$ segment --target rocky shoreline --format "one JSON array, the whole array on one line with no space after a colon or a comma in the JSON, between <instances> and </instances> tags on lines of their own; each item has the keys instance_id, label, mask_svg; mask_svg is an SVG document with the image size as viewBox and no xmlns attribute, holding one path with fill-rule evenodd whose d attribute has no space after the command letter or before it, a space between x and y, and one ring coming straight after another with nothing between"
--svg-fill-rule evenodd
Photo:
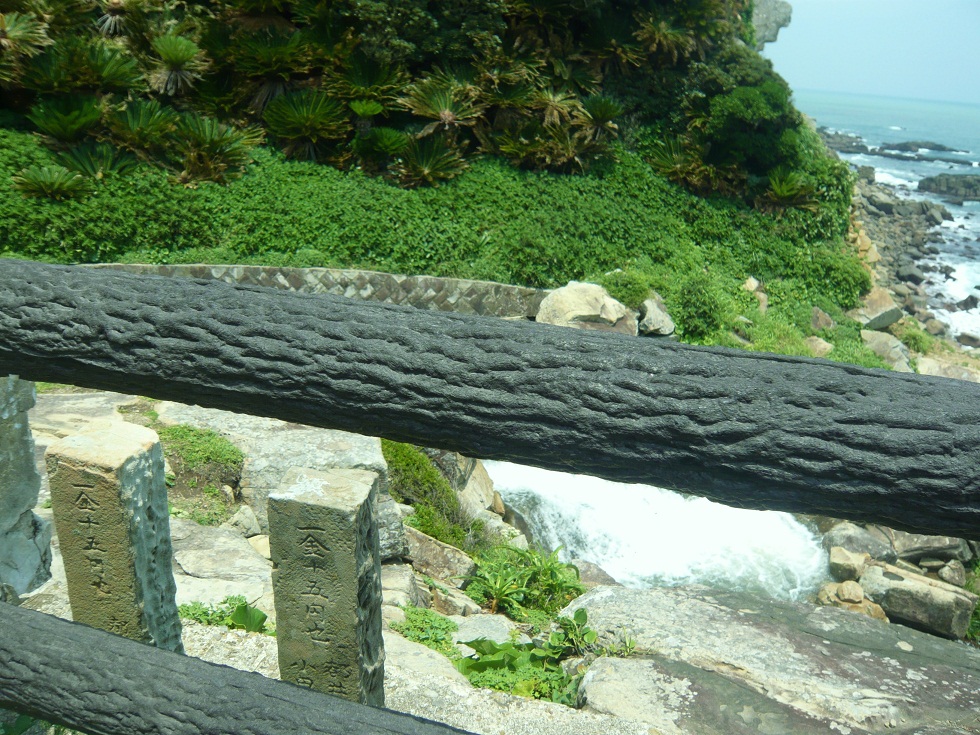
<instances>
[{"instance_id":1,"label":"rocky shoreline","mask_svg":"<svg viewBox=\"0 0 980 735\"><path fill-rule=\"evenodd\" d=\"M973 310L980 306L980 299L972 295L959 301L938 301L927 292L926 285L940 284L954 273L952 267L940 261L943 223L953 221L953 216L946 206L924 199L900 196L894 188L875 181L875 168L861 165L857 170L852 209L852 239L871 268L877 285L887 290L905 316L915 319L923 331L944 341L945 351L960 350L967 363L965 371L955 371L951 374L931 372L961 379L980 381L972 356L961 348L980 347L980 336L967 333L952 336L946 323L936 317L934 308L950 312ZM869 152L859 137L820 130L825 143L832 151L846 153ZM980 177L944 175L935 178L961 180ZM962 204L961 198L949 200L951 204ZM872 153L880 156L883 152L875 149ZM927 367L935 358L931 357L926 360Z\"/></svg>"}]
</instances>

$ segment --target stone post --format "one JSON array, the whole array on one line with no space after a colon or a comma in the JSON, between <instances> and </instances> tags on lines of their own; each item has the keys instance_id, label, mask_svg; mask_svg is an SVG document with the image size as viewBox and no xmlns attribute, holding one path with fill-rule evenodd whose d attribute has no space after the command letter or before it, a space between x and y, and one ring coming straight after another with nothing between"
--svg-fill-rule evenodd
<instances>
[{"instance_id":1,"label":"stone post","mask_svg":"<svg viewBox=\"0 0 980 735\"><path fill-rule=\"evenodd\" d=\"M41 479L36 469L34 443L29 429L27 411L35 404L34 385L15 376L0 376L0 587L7 585L18 595L34 589L50 578L51 550L51 525L32 512L37 502Z\"/></svg>"},{"instance_id":2,"label":"stone post","mask_svg":"<svg viewBox=\"0 0 980 735\"><path fill-rule=\"evenodd\" d=\"M57 441L48 448L46 457L54 516L67 577L69 597L74 620L168 650L182 652L181 627L175 602L176 588L172 571L172 552L162 450L155 432L145 427L120 422L99 425Z\"/></svg>"},{"instance_id":3,"label":"stone post","mask_svg":"<svg viewBox=\"0 0 980 735\"><path fill-rule=\"evenodd\" d=\"M293 467L285 477L279 489L269 496L268 510L276 612L279 662L282 679L323 692L373 706L384 706L384 653L380 610L381 598L379 544L374 507L379 481L377 473L360 470L332 470L323 472Z\"/></svg>"}]
</instances>

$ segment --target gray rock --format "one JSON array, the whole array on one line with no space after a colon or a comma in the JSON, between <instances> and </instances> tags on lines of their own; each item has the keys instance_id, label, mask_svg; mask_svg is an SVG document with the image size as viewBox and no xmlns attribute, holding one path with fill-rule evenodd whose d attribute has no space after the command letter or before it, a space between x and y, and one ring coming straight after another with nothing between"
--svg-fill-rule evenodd
<instances>
[{"instance_id":1,"label":"gray rock","mask_svg":"<svg viewBox=\"0 0 980 735\"><path fill-rule=\"evenodd\" d=\"M470 557L460 550L439 541L407 525L405 529L409 547L409 556L416 570L435 579L457 587L464 587L467 579L475 571L476 565Z\"/></svg>"},{"instance_id":2,"label":"gray rock","mask_svg":"<svg viewBox=\"0 0 980 735\"><path fill-rule=\"evenodd\" d=\"M834 345L816 336L810 336L805 339L805 342L812 355L819 358L825 357L831 353L834 349Z\"/></svg>"},{"instance_id":3,"label":"gray rock","mask_svg":"<svg viewBox=\"0 0 980 735\"><path fill-rule=\"evenodd\" d=\"M766 43L776 42L779 30L790 25L792 14L792 6L785 0L756 0L753 8L752 23L756 30L757 50L762 50Z\"/></svg>"},{"instance_id":4,"label":"gray rock","mask_svg":"<svg viewBox=\"0 0 980 735\"><path fill-rule=\"evenodd\" d=\"M255 514L249 505L242 505L230 519L220 526L220 527L237 531L247 538L259 535L262 533L261 527Z\"/></svg>"},{"instance_id":5,"label":"gray rock","mask_svg":"<svg viewBox=\"0 0 980 735\"><path fill-rule=\"evenodd\" d=\"M951 638L964 638L969 626L971 616L978 602L977 596L955 586L917 574L913 574L891 565L872 565L866 569L860 580L861 585L868 598L881 605L890 619L938 635Z\"/></svg>"},{"instance_id":6,"label":"gray rock","mask_svg":"<svg viewBox=\"0 0 980 735\"><path fill-rule=\"evenodd\" d=\"M597 564L581 559L573 559L570 563L578 569L580 581L588 590L599 586L610 585L616 586L621 584L610 575Z\"/></svg>"},{"instance_id":7,"label":"gray rock","mask_svg":"<svg viewBox=\"0 0 980 735\"><path fill-rule=\"evenodd\" d=\"M645 300L640 308L640 321L638 325L639 334L650 336L667 336L673 334L675 330L675 325L666 309L660 296L655 294L654 298Z\"/></svg>"},{"instance_id":8,"label":"gray rock","mask_svg":"<svg viewBox=\"0 0 980 735\"><path fill-rule=\"evenodd\" d=\"M468 680L455 667L447 657L420 643L410 641L394 631L384 631L384 646L389 665L393 665L404 670L409 670L417 675L440 678L448 682L455 682L470 687Z\"/></svg>"},{"instance_id":9,"label":"gray rock","mask_svg":"<svg viewBox=\"0 0 980 735\"><path fill-rule=\"evenodd\" d=\"M909 264L899 268L896 273L897 277L904 281L906 281L917 285L922 283L926 280L926 276L921 269L913 264Z\"/></svg>"},{"instance_id":10,"label":"gray rock","mask_svg":"<svg viewBox=\"0 0 980 735\"><path fill-rule=\"evenodd\" d=\"M410 564L384 564L381 568L381 576L383 599L385 605L404 607L429 607L429 602L428 588L423 589L417 582L415 574Z\"/></svg>"},{"instance_id":11,"label":"gray rock","mask_svg":"<svg viewBox=\"0 0 980 735\"><path fill-rule=\"evenodd\" d=\"M980 382L980 371L968 367L942 362L929 357L919 357L917 360L917 369L920 374L936 376L973 382Z\"/></svg>"},{"instance_id":12,"label":"gray rock","mask_svg":"<svg viewBox=\"0 0 980 735\"><path fill-rule=\"evenodd\" d=\"M973 348L980 347L980 336L965 332L955 336L958 343L964 346Z\"/></svg>"},{"instance_id":13,"label":"gray rock","mask_svg":"<svg viewBox=\"0 0 980 735\"><path fill-rule=\"evenodd\" d=\"M185 519L171 518L171 525L174 565L174 577L177 587L176 599L179 605L197 601L215 605L231 595L244 595L249 603L262 610L274 621L275 615L271 576L272 563L256 551L240 533L228 529L205 527Z\"/></svg>"},{"instance_id":14,"label":"gray rock","mask_svg":"<svg viewBox=\"0 0 980 735\"><path fill-rule=\"evenodd\" d=\"M966 571L962 562L958 560L951 560L937 572L940 579L954 586L963 587L966 583Z\"/></svg>"},{"instance_id":15,"label":"gray rock","mask_svg":"<svg viewBox=\"0 0 980 735\"><path fill-rule=\"evenodd\" d=\"M234 667L241 670L259 673L270 678L279 678L277 642L275 637L259 633L250 633L243 630L232 630L222 626L208 626L190 621L184 621L182 638L186 654L207 661Z\"/></svg>"},{"instance_id":16,"label":"gray rock","mask_svg":"<svg viewBox=\"0 0 980 735\"><path fill-rule=\"evenodd\" d=\"M379 493L376 502L377 527L379 536L380 557L382 562L405 558L408 554L408 547L401 509L387 491Z\"/></svg>"},{"instance_id":17,"label":"gray rock","mask_svg":"<svg viewBox=\"0 0 980 735\"><path fill-rule=\"evenodd\" d=\"M829 314L818 307L814 306L811 312L811 331L816 332L832 329L836 326L836 323Z\"/></svg>"},{"instance_id":18,"label":"gray rock","mask_svg":"<svg viewBox=\"0 0 980 735\"><path fill-rule=\"evenodd\" d=\"M967 541L955 537L915 534L882 526L870 526L868 531L879 534L887 539L899 558L912 562L917 562L924 557L945 560L957 559L963 562L969 562L973 557L973 553Z\"/></svg>"},{"instance_id":19,"label":"gray rock","mask_svg":"<svg viewBox=\"0 0 980 735\"><path fill-rule=\"evenodd\" d=\"M835 546L830 549L829 565L832 577L841 582L850 580L855 581L859 579L871 557L867 552L858 553L849 551L843 547Z\"/></svg>"},{"instance_id":20,"label":"gray rock","mask_svg":"<svg viewBox=\"0 0 980 735\"><path fill-rule=\"evenodd\" d=\"M496 539L496 543L512 546L521 549L527 549L529 544L527 538L521 531L505 522L500 516L488 510L482 510L474 515L476 519L482 521L486 530Z\"/></svg>"},{"instance_id":21,"label":"gray rock","mask_svg":"<svg viewBox=\"0 0 980 735\"><path fill-rule=\"evenodd\" d=\"M628 630L636 642L636 652L653 665L631 670L617 680L637 691L634 701L646 700L645 715L631 709L632 717L658 718L667 733L773 733L888 732L912 734L943 721L946 733L975 726L980 699L980 651L900 626L892 626L836 608L761 599L747 594L689 587L642 590L600 587L573 602L562 614L568 615L580 607L589 610L589 626L600 633L599 643L612 644L621 630ZM610 670L604 661L593 678Z\"/></svg>"},{"instance_id":22,"label":"gray rock","mask_svg":"<svg viewBox=\"0 0 980 735\"><path fill-rule=\"evenodd\" d=\"M914 372L909 363L911 355L907 347L899 340L890 334L862 329L860 333L863 341L867 347L896 371L909 373Z\"/></svg>"},{"instance_id":23,"label":"gray rock","mask_svg":"<svg viewBox=\"0 0 980 735\"><path fill-rule=\"evenodd\" d=\"M464 593L454 588L442 585L437 585L430 589L432 608L441 614L449 616L467 616L480 614L483 608Z\"/></svg>"},{"instance_id":24,"label":"gray rock","mask_svg":"<svg viewBox=\"0 0 980 735\"><path fill-rule=\"evenodd\" d=\"M604 288L595 284L583 283L573 281L566 286L552 291L542 302L536 317L536 322L582 329L619 332L636 336L638 332L636 318L624 305L612 298Z\"/></svg>"},{"instance_id":25,"label":"gray rock","mask_svg":"<svg viewBox=\"0 0 980 735\"><path fill-rule=\"evenodd\" d=\"M531 639L522 633L518 634L516 625L502 615L484 614L476 614L467 616L452 616L450 619L457 623L459 630L453 634L453 638L464 655L471 655L474 651L464 643L481 639L489 640L500 644L512 641L519 643L529 643Z\"/></svg>"},{"instance_id":26,"label":"gray rock","mask_svg":"<svg viewBox=\"0 0 980 735\"><path fill-rule=\"evenodd\" d=\"M857 321L868 330L882 330L898 321L902 316L902 310L894 301L891 295L886 289L879 287L874 287L862 301L862 305L856 309L850 311L846 314Z\"/></svg>"},{"instance_id":27,"label":"gray rock","mask_svg":"<svg viewBox=\"0 0 980 735\"><path fill-rule=\"evenodd\" d=\"M897 558L897 554L887 540L873 534L863 527L847 521L836 524L825 534L822 540L822 545L829 550L835 547L840 547L857 554L867 553L871 558L892 562Z\"/></svg>"}]
</instances>

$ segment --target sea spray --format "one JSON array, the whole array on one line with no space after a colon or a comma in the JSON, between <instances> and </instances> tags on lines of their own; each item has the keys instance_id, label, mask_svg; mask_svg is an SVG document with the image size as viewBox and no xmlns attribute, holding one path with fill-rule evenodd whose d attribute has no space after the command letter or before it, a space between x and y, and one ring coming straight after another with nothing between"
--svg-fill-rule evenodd
<instances>
[{"instance_id":1,"label":"sea spray","mask_svg":"<svg viewBox=\"0 0 980 735\"><path fill-rule=\"evenodd\" d=\"M815 534L787 513L738 509L651 486L617 483L581 475L573 475L489 460L485 465L504 501L524 516L537 543L550 550L561 546L563 559L580 558L597 564L626 586L639 587L697 584L755 592L782 599L799 599L813 592L828 577L826 555Z\"/></svg>"}]
</instances>

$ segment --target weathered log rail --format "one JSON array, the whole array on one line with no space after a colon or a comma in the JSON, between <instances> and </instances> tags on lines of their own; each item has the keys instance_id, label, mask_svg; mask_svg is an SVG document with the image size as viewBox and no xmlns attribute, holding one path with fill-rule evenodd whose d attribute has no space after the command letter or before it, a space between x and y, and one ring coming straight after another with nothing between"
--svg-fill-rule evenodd
<instances>
[{"instance_id":1,"label":"weathered log rail","mask_svg":"<svg viewBox=\"0 0 980 735\"><path fill-rule=\"evenodd\" d=\"M816 360L696 347L535 325L209 282L159 278L4 260L0 262L0 373L146 395L456 450L468 456L503 459L624 481L654 483L742 507L810 513L881 523L913 531L980 538L980 385L862 368Z\"/></svg>"},{"instance_id":2,"label":"weathered log rail","mask_svg":"<svg viewBox=\"0 0 980 735\"><path fill-rule=\"evenodd\" d=\"M368 707L282 682L145 645L89 627L0 602L0 706L97 735L465 735L465 731L393 711Z\"/></svg>"}]
</instances>

